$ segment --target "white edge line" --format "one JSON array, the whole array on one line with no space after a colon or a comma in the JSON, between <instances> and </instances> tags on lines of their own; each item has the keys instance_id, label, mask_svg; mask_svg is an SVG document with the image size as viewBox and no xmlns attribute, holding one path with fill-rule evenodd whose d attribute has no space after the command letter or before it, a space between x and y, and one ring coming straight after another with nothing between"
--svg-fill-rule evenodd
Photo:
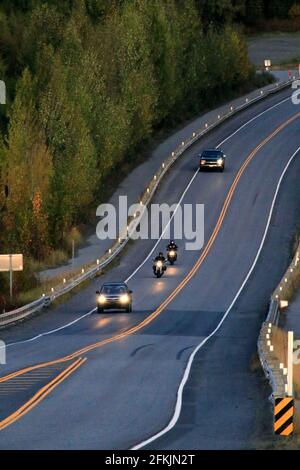
<instances>
[{"instance_id":1,"label":"white edge line","mask_svg":"<svg viewBox=\"0 0 300 470\"><path fill-rule=\"evenodd\" d=\"M40 334L36 336L29 339L24 340L12 343L9 343L3 346L0 346L0 350L6 348L16 345L24 344L27 343L32 342L44 336L46 336L52 334L69 327L75 324L90 315L96 311L95 307L94 309L83 315L71 322L67 324L52 330Z\"/></svg>"},{"instance_id":2,"label":"white edge line","mask_svg":"<svg viewBox=\"0 0 300 470\"><path fill-rule=\"evenodd\" d=\"M195 174L194 174L183 193L180 200L177 205L175 210L172 216L166 225L160 237L150 252L145 259L136 269L124 282L127 282L134 277L134 276L148 260L160 242L165 232L170 224L176 213L183 199L198 173L198 168ZM40 334L36 336L29 339L24 340L6 344L6 346L0 346L0 350L6 347L6 348L35 341L36 340L41 338L41 337L49 335L67 328L73 325L95 312L96 309L94 309L80 317L72 322L55 329ZM215 147L219 148L243 129L263 115L269 112L292 98L288 97L255 116L245 123Z\"/></svg>"},{"instance_id":3,"label":"white edge line","mask_svg":"<svg viewBox=\"0 0 300 470\"><path fill-rule=\"evenodd\" d=\"M193 361L198 352L218 331L228 316L243 290L256 266L258 260L265 243L274 209L280 187L284 177L290 165L300 150L300 146L289 160L279 180L272 203L263 237L257 253L253 263L241 286L226 312L217 326L210 335L205 338L193 351L190 356L180 384L177 393L177 399L173 416L167 426L162 430L153 436L131 448L131 450L138 450L153 442L167 433L175 426L180 416L182 405L182 401L183 391L189 377Z\"/></svg>"},{"instance_id":4,"label":"white edge line","mask_svg":"<svg viewBox=\"0 0 300 470\"><path fill-rule=\"evenodd\" d=\"M198 175L199 169L197 169L184 191L173 213L161 234L160 237L154 245L153 247L147 256L143 261L136 269L125 281L126 283L131 279L134 277L134 276L148 260L153 253L156 248L161 241L170 224L175 216L176 213L181 204L181 203L192 184L197 175Z\"/></svg>"},{"instance_id":5,"label":"white edge line","mask_svg":"<svg viewBox=\"0 0 300 470\"><path fill-rule=\"evenodd\" d=\"M170 219L166 225L161 235L148 255L143 261L136 269L124 282L127 282L134 277L134 276L148 260L162 239L162 238L173 219L180 205L186 194L193 182L199 171L198 168L196 172L193 176L188 185L184 191ZM252 118L252 119L248 121L216 146L216 148L220 148L221 146L254 121L266 113L270 111L279 106L290 99L290 97L288 97Z\"/></svg>"}]
</instances>

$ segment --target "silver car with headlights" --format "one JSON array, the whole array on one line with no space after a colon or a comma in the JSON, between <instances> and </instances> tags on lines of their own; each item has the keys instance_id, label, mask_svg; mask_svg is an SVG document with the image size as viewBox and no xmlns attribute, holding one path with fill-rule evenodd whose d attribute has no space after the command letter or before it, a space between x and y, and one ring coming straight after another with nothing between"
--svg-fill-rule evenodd
<instances>
[{"instance_id":1,"label":"silver car with headlights","mask_svg":"<svg viewBox=\"0 0 300 470\"><path fill-rule=\"evenodd\" d=\"M126 283L122 282L115 282L113 283L107 283L103 284L101 290L96 292L97 298L97 313L103 313L107 309L114 309L118 310L120 309L124 310L129 313L132 311L132 291L128 287Z\"/></svg>"}]
</instances>

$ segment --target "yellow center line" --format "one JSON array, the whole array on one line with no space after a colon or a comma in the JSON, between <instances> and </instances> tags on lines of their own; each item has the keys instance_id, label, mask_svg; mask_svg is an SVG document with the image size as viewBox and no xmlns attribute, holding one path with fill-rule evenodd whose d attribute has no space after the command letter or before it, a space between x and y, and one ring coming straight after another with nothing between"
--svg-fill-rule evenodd
<instances>
[{"instance_id":1,"label":"yellow center line","mask_svg":"<svg viewBox=\"0 0 300 470\"><path fill-rule=\"evenodd\" d=\"M300 117L300 113L297 113L282 124L277 128L254 149L247 158L239 170L231 186L226 198L218 220L213 232L203 252L191 270L187 275L161 305L145 319L135 326L123 332L101 341L94 343L75 352L67 356L51 361L28 367L12 373L4 377L0 378L0 383L4 382L18 376L30 371L68 361L94 349L110 343L124 338L138 331L146 326L150 323L161 313L186 285L198 270L207 256L219 232L236 188L239 181L246 168L260 149L273 139L280 132L299 117Z\"/></svg>"},{"instance_id":2,"label":"yellow center line","mask_svg":"<svg viewBox=\"0 0 300 470\"><path fill-rule=\"evenodd\" d=\"M70 375L74 372L86 361L86 357L85 359L79 358L69 366L55 378L50 382L42 388L29 400L17 410L6 418L0 422L0 430L2 430L20 418L38 404L42 400L55 388Z\"/></svg>"},{"instance_id":3,"label":"yellow center line","mask_svg":"<svg viewBox=\"0 0 300 470\"><path fill-rule=\"evenodd\" d=\"M209 253L218 234L221 228L227 212L230 203L232 199L236 188L245 170L256 154L279 133L298 118L300 117L300 113L297 113L278 127L253 150L244 162L236 175L227 195L216 225L210 238L201 255L193 267L183 280L178 285L174 290L162 303L159 307L140 323L123 332L80 349L71 354L61 358L27 367L9 374L0 379L0 383L4 383L14 378L31 371L63 363L75 359L84 354L90 351L108 344L125 338L139 331L143 328L151 323L174 299L182 290L197 272ZM17 412L17 419L37 404L59 384L50 385L58 379L55 379L40 390L33 398L5 420L6 424L0 423L0 430L9 425L16 419L11 420ZM58 377L62 376L59 383L64 380L69 374L65 375L66 371L74 366L74 362L65 370ZM82 364L80 363L76 368Z\"/></svg>"}]
</instances>

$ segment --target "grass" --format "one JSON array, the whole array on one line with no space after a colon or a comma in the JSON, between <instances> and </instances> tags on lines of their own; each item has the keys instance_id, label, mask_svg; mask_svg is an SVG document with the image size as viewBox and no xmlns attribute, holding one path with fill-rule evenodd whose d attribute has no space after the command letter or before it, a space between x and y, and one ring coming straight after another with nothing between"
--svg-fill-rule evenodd
<instances>
[{"instance_id":1,"label":"grass","mask_svg":"<svg viewBox=\"0 0 300 470\"><path fill-rule=\"evenodd\" d=\"M74 241L76 247L82 244L83 238L78 228L74 227L66 237L64 244L66 248L53 250L46 259L42 261L38 261L31 258L30 259L26 259L27 267L30 273L34 273L34 275L38 280L38 273L45 270L57 267L62 266L68 263L70 255L72 251L72 242ZM63 284L63 279L68 280L79 275L82 269L86 270L91 267L91 263L75 270L71 270L66 274L55 277L48 281L38 282L39 281L33 283L35 284L39 283L35 287L23 289L19 294L17 300L17 305L24 305L33 301L39 298L44 294L48 295L51 291L51 288L59 286Z\"/></svg>"},{"instance_id":2,"label":"grass","mask_svg":"<svg viewBox=\"0 0 300 470\"><path fill-rule=\"evenodd\" d=\"M38 261L33 259L28 259L27 262L30 266L30 268L34 273L47 269L63 265L68 262L69 257L66 251L61 249L56 249L58 250L53 250L46 259L42 261Z\"/></svg>"},{"instance_id":3,"label":"grass","mask_svg":"<svg viewBox=\"0 0 300 470\"><path fill-rule=\"evenodd\" d=\"M282 61L275 63L274 65L277 67L289 68L296 67L300 64L300 55L299 55L292 58L286 59Z\"/></svg>"},{"instance_id":4,"label":"grass","mask_svg":"<svg viewBox=\"0 0 300 470\"><path fill-rule=\"evenodd\" d=\"M47 295L51 293L52 286L55 290L63 285L63 279L69 280L75 277L80 275L83 268L85 272L91 268L95 267L95 263L90 263L78 268L70 271L63 276L59 276L55 277L50 280L45 280L38 286L34 288L27 291L21 292L18 297L18 304L25 305L34 301L40 298L43 294ZM120 261L121 256L123 256L134 242L133 240L130 240L123 249L108 266L100 271L98 275L103 275L107 270L112 268L118 265ZM78 292L85 287L89 281L88 280L75 287L72 291L71 291L55 301L53 305L56 305L72 295Z\"/></svg>"},{"instance_id":5,"label":"grass","mask_svg":"<svg viewBox=\"0 0 300 470\"><path fill-rule=\"evenodd\" d=\"M77 227L73 227L67 235L64 241L66 248L69 252L72 252L72 247L74 241L75 248L83 244L83 237L81 232L80 231Z\"/></svg>"},{"instance_id":6,"label":"grass","mask_svg":"<svg viewBox=\"0 0 300 470\"><path fill-rule=\"evenodd\" d=\"M96 264L95 263L91 264L92 263L85 265L79 269L73 270L62 276L61 275L53 278L50 280L45 280L39 285L27 291L20 292L18 296L18 305L25 305L34 301L40 298L43 294L48 295L51 293L51 289L54 288L55 292L60 286L61 288L64 284L63 280L65 279L67 283L71 279L80 275L83 268L86 271Z\"/></svg>"},{"instance_id":7,"label":"grass","mask_svg":"<svg viewBox=\"0 0 300 470\"><path fill-rule=\"evenodd\" d=\"M77 227L73 227L70 231L66 236L64 240L64 247L61 249L52 250L45 260L41 261L32 260L28 261L33 272L39 272L44 270L61 266L65 264L69 261L70 256L72 252L73 241L76 249L83 243L83 237L81 233Z\"/></svg>"},{"instance_id":8,"label":"grass","mask_svg":"<svg viewBox=\"0 0 300 470\"><path fill-rule=\"evenodd\" d=\"M286 37L300 37L300 31L292 31L288 32L280 31L274 31L272 32L253 32L253 34L248 34L246 37L246 41L250 41L254 39L271 39L281 37L279 36Z\"/></svg>"}]
</instances>

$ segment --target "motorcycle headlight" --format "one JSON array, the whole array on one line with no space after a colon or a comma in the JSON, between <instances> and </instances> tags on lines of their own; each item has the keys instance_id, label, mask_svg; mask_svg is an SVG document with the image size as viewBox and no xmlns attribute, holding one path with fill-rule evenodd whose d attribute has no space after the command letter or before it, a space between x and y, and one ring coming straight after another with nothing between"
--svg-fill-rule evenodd
<instances>
[{"instance_id":1,"label":"motorcycle headlight","mask_svg":"<svg viewBox=\"0 0 300 470\"><path fill-rule=\"evenodd\" d=\"M175 251L171 250L173 251L170 251L169 255L172 257L176 256L175 255Z\"/></svg>"},{"instance_id":2,"label":"motorcycle headlight","mask_svg":"<svg viewBox=\"0 0 300 470\"><path fill-rule=\"evenodd\" d=\"M162 267L163 265L162 261L158 261L157 263L157 267Z\"/></svg>"},{"instance_id":3,"label":"motorcycle headlight","mask_svg":"<svg viewBox=\"0 0 300 470\"><path fill-rule=\"evenodd\" d=\"M120 302L123 304L125 304L129 303L130 299L129 295L127 294L123 294L120 298Z\"/></svg>"},{"instance_id":4,"label":"motorcycle headlight","mask_svg":"<svg viewBox=\"0 0 300 470\"><path fill-rule=\"evenodd\" d=\"M223 159L221 157L220 160L219 158L217 162L220 167L223 163Z\"/></svg>"},{"instance_id":5,"label":"motorcycle headlight","mask_svg":"<svg viewBox=\"0 0 300 470\"><path fill-rule=\"evenodd\" d=\"M106 299L105 295L101 294L98 298L98 301L100 304L104 304L105 303L107 299Z\"/></svg>"}]
</instances>

